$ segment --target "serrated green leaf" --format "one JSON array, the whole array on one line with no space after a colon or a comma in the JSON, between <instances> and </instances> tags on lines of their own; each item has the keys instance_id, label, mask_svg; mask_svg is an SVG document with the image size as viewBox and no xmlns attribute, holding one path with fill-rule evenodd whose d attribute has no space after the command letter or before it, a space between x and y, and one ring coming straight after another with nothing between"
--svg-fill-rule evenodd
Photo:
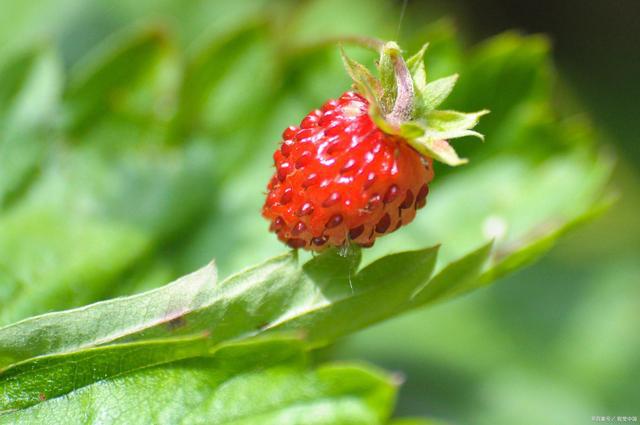
<instances>
[{"instance_id":1,"label":"serrated green leaf","mask_svg":"<svg viewBox=\"0 0 640 425\"><path fill-rule=\"evenodd\" d=\"M372 369L351 365L326 365L310 371L307 367L302 345L294 340L280 338L234 344L220 348L211 357L177 362L168 366L148 368L83 387L65 396L42 402L32 407L0 416L0 423L49 423L63 421L67 423L122 423L133 424L161 423L257 424L369 424L382 423L388 418L393 399L394 387L389 378Z\"/></svg>"},{"instance_id":2,"label":"serrated green leaf","mask_svg":"<svg viewBox=\"0 0 640 425\"><path fill-rule=\"evenodd\" d=\"M68 394L92 383L109 379L143 368L206 355L210 348L207 338L203 337L150 341L93 348L77 352L44 356L22 362L5 369L0 369L0 415L7 411L27 408L43 401Z\"/></svg>"},{"instance_id":3,"label":"serrated green leaf","mask_svg":"<svg viewBox=\"0 0 640 425\"><path fill-rule=\"evenodd\" d=\"M342 273L317 288L326 296L326 301L305 311L294 312L269 325L268 330L290 331L299 330L303 332L310 343L314 345L325 345L342 336L399 313L404 307L417 287L427 282L434 269L438 247L421 250L394 254L378 260L352 276ZM307 277L322 276L327 273L318 272L318 262L311 261L304 266ZM321 278L315 277L316 283Z\"/></svg>"},{"instance_id":4,"label":"serrated green leaf","mask_svg":"<svg viewBox=\"0 0 640 425\"><path fill-rule=\"evenodd\" d=\"M398 254L379 260L357 273L358 253L343 257L334 252L328 252L312 260L300 268L291 256L277 257L265 263L231 277L220 284L211 287L211 269L204 269L163 290L96 304L83 308L34 318L0 329L0 344L5 364L28 357L123 341L136 341L209 332L213 343L279 331L302 331L313 345L323 345L341 336L402 311L415 290L427 281L433 270L437 249L431 249ZM130 313L133 306L145 300L153 300L158 306L155 314L140 317ZM175 292L185 285L206 288L202 294L198 293L198 303L191 305L191 297L178 296ZM167 311L166 304L172 300L181 307L177 310ZM370 308L372 304L379 305L375 310ZM176 320L180 326L171 326Z\"/></svg>"},{"instance_id":5,"label":"serrated green leaf","mask_svg":"<svg viewBox=\"0 0 640 425\"><path fill-rule=\"evenodd\" d=\"M75 351L84 348L102 345L154 326L165 326L170 336L172 330L184 325L182 318L184 314L200 307L208 302L216 288L217 273L214 264L209 264L203 268L163 287L137 295L105 301L66 312L51 313L24 320L0 329L0 369L8 365L33 357L50 354Z\"/></svg>"},{"instance_id":6,"label":"serrated green leaf","mask_svg":"<svg viewBox=\"0 0 640 425\"><path fill-rule=\"evenodd\" d=\"M415 292L411 300L411 308L442 300L473 290L476 286L482 272L490 257L493 245L493 241L451 263L438 273L422 287Z\"/></svg>"}]
</instances>

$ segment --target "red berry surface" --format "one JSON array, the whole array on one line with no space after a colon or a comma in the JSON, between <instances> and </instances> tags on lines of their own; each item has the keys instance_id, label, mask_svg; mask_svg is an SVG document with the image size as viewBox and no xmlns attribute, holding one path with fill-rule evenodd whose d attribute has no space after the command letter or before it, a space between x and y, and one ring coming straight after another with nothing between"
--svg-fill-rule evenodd
<instances>
[{"instance_id":1,"label":"red berry surface","mask_svg":"<svg viewBox=\"0 0 640 425\"><path fill-rule=\"evenodd\" d=\"M331 246L341 246L351 241L363 246L371 246L377 237L390 233L414 220L416 210L425 206L429 183L433 177L432 160L421 155L399 137L386 134L375 125L368 113L368 100L356 93L347 91L339 99L326 102L322 109L313 111L303 119L299 127L289 127L283 133L283 141L274 154L275 173L268 185L268 192L262 213L271 223L270 228L280 239L291 247L319 251Z\"/></svg>"}]
</instances>

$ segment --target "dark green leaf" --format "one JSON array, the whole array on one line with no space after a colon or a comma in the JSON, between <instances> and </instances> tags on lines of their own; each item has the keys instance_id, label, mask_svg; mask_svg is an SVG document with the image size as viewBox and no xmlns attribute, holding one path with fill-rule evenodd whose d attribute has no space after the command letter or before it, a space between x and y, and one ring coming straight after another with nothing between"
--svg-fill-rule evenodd
<instances>
[{"instance_id":1,"label":"dark green leaf","mask_svg":"<svg viewBox=\"0 0 640 425\"><path fill-rule=\"evenodd\" d=\"M39 357L16 364L4 370L0 369L0 415L6 411L22 409L52 398L64 395L90 384L126 374L138 369L208 354L209 345L206 337L195 338L151 341L94 348L66 354L57 354Z\"/></svg>"},{"instance_id":2,"label":"dark green leaf","mask_svg":"<svg viewBox=\"0 0 640 425\"><path fill-rule=\"evenodd\" d=\"M389 416L395 390L390 379L376 371L353 365L325 365L311 371L307 368L302 345L294 340L280 338L234 344L220 348L211 357L182 361L160 367L148 368L83 387L67 395L40 403L30 408L0 416L0 423L22 424L55 423L59 422L85 424L89 423L166 424L178 423L241 424L332 424L383 424Z\"/></svg>"}]
</instances>

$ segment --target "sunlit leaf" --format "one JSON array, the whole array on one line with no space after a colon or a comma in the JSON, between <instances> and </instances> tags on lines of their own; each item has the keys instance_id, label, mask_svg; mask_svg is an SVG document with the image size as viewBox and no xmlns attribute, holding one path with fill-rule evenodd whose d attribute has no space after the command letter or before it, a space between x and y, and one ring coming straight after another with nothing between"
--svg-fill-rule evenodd
<instances>
[{"instance_id":1,"label":"sunlit leaf","mask_svg":"<svg viewBox=\"0 0 640 425\"><path fill-rule=\"evenodd\" d=\"M383 423L389 416L394 394L394 386L390 378L374 370L354 365L325 365L309 370L300 342L280 338L228 345L215 351L210 358L199 358L173 363L167 366L144 369L79 388L65 396L41 402L33 407L0 416L0 423L49 423L63 421L67 423L119 423L136 424L159 423L182 423L239 424L366 424Z\"/></svg>"}]
</instances>

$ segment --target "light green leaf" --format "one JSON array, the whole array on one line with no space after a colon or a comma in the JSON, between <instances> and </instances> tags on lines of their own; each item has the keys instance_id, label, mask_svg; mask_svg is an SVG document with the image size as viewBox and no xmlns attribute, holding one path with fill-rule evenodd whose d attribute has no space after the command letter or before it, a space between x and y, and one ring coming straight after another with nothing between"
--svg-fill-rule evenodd
<instances>
[{"instance_id":1,"label":"light green leaf","mask_svg":"<svg viewBox=\"0 0 640 425\"><path fill-rule=\"evenodd\" d=\"M246 425L253 424L275 425L294 424L382 424L389 416L395 390L392 380L380 372L356 365L325 365L311 371L307 366L301 343L294 340L278 338L233 344L219 349L210 357L183 361L164 366L145 369L85 386L65 396L45 401L29 408L0 416L0 423L29 424L65 422L71 424L102 423L148 424L197 423Z\"/></svg>"},{"instance_id":2,"label":"light green leaf","mask_svg":"<svg viewBox=\"0 0 640 425\"><path fill-rule=\"evenodd\" d=\"M84 348L105 344L131 334L137 333L154 326L164 326L168 330L167 335L171 335L171 331L184 325L183 315L207 303L216 288L217 273L214 264L209 264L203 268L163 287L140 294L106 301L64 312L57 312L31 318L0 328L0 368L33 357L50 354L75 351Z\"/></svg>"},{"instance_id":3,"label":"light green leaf","mask_svg":"<svg viewBox=\"0 0 640 425\"><path fill-rule=\"evenodd\" d=\"M64 395L90 384L126 374L138 369L185 359L207 355L209 348L209 343L205 337L167 340L161 340L99 347L71 353L44 356L22 362L5 369L0 369L0 415L4 412L28 407L49 399Z\"/></svg>"},{"instance_id":4,"label":"light green leaf","mask_svg":"<svg viewBox=\"0 0 640 425\"><path fill-rule=\"evenodd\" d=\"M509 252L514 248L521 247L589 211L601 199L612 166L604 157L591 155L586 152L570 154L557 155L539 163L522 157L497 155L491 159L473 165L440 180L436 178L431 188L425 209L419 214L411 225L413 230L406 232L396 232L386 237L376 246L377 250L365 251L365 261L402 249L416 249L427 244L442 243L439 255L440 268L463 257L494 238L496 252Z\"/></svg>"}]
</instances>

